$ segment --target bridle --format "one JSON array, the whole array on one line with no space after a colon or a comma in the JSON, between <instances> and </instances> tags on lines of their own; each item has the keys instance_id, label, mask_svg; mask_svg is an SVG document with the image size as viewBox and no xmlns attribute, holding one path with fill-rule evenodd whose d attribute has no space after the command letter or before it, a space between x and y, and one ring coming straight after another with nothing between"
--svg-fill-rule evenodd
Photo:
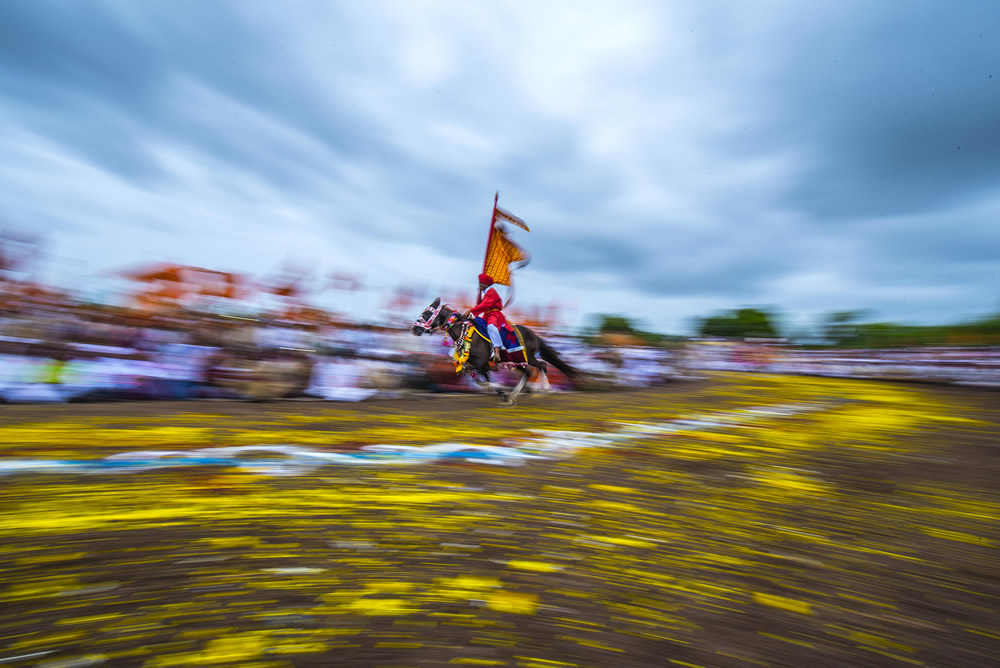
<instances>
[{"instance_id":1,"label":"bridle","mask_svg":"<svg viewBox=\"0 0 1000 668\"><path fill-rule=\"evenodd\" d=\"M422 317L415 321L413 326L420 329L429 334L441 330L447 330L456 322L461 319L461 315L457 311L453 311L449 317L440 325L434 325L441 311L447 305L441 304L426 318Z\"/></svg>"}]
</instances>

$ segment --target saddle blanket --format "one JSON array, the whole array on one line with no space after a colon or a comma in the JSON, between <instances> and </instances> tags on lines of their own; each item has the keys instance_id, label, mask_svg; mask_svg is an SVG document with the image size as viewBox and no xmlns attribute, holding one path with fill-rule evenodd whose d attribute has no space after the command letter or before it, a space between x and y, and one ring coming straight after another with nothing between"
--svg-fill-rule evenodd
<instances>
[{"instance_id":1,"label":"saddle blanket","mask_svg":"<svg viewBox=\"0 0 1000 668\"><path fill-rule=\"evenodd\" d=\"M502 362L508 363L523 364L527 362L523 344L517 332L510 328L503 326L499 328L500 332L501 341L504 347ZM489 335L487 331L487 325L484 319L478 317L473 319L477 334L489 341Z\"/></svg>"},{"instance_id":2,"label":"saddle blanket","mask_svg":"<svg viewBox=\"0 0 1000 668\"><path fill-rule=\"evenodd\" d=\"M517 352L521 350L523 346L516 332L511 328L503 326L499 328L502 345L509 352ZM478 333L488 340L490 339L487 329L487 325L484 319L477 317L473 319Z\"/></svg>"}]
</instances>

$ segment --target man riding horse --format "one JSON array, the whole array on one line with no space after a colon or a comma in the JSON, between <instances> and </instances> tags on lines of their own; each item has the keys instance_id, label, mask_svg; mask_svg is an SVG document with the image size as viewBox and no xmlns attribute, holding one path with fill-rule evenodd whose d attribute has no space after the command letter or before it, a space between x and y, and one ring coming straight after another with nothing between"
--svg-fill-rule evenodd
<instances>
[{"instance_id":1,"label":"man riding horse","mask_svg":"<svg viewBox=\"0 0 1000 668\"><path fill-rule=\"evenodd\" d=\"M509 328L506 319L502 312L503 303L497 291L492 287L494 279L486 273L481 273L478 278L480 299L477 304L464 314L466 319L471 315L484 318L487 325L487 333L493 348L493 358L496 364L502 360L501 354L503 347L500 332L500 326Z\"/></svg>"},{"instance_id":2,"label":"man riding horse","mask_svg":"<svg viewBox=\"0 0 1000 668\"><path fill-rule=\"evenodd\" d=\"M484 272L478 276L479 292L478 303L463 314L454 310L436 298L413 324L411 331L416 336L444 330L455 344L453 355L457 373L468 373L477 382L494 390L512 406L530 376L529 366L538 370L543 391L548 391L547 364L552 364L570 379L577 374L576 370L561 360L556 352L531 330L523 325L509 326L502 312L503 302L496 290L492 287L497 281L484 271L490 270L500 279L499 284L510 285L509 266L516 264L521 268L528 262L528 255L508 237L499 220L505 220L529 232L524 221L499 208L497 194L494 199L494 209L490 224L490 234L483 266ZM505 361L521 373L521 378L508 396L502 387L490 381L490 372L495 371ZM503 357L504 344L501 335L501 326L517 339L517 345L512 345L510 350L524 355L516 360ZM481 317L486 321L486 336L478 336L469 315Z\"/></svg>"},{"instance_id":3,"label":"man riding horse","mask_svg":"<svg viewBox=\"0 0 1000 668\"><path fill-rule=\"evenodd\" d=\"M495 391L510 405L514 405L530 374L528 367L533 367L540 372L541 391L546 393L550 389L547 373L547 364L552 364L571 380L578 375L577 371L562 360L556 352L532 330L522 325L514 326L523 348L525 362L513 365L521 374L521 378L509 394L499 385L490 381L490 372L496 370L497 363L492 364L497 349L502 347L499 338L499 324L506 324L499 309L502 305L495 290L490 289L485 297L472 309L463 314L442 303L440 297L434 300L413 324L410 331L417 336L444 330L455 344L456 373L469 373L476 382ZM480 313L492 320L490 324L490 341L483 336L476 336L470 328L475 326L466 320L471 312ZM480 286L488 288L492 281L488 275L480 278Z\"/></svg>"}]
</instances>

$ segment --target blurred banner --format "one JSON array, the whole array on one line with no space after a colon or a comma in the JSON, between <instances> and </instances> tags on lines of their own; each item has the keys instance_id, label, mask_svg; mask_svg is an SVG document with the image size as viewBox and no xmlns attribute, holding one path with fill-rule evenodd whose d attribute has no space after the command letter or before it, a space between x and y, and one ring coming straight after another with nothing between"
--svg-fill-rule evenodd
<instances>
[{"instance_id":1,"label":"blurred banner","mask_svg":"<svg viewBox=\"0 0 1000 668\"><path fill-rule=\"evenodd\" d=\"M505 220L525 230L530 231L524 221L497 206L498 196L497 192L490 227L490 231L483 266L483 272L491 276L495 283L508 286L512 286L512 270L511 265L517 263L514 269L522 268L529 263L530 257L523 249L512 240L504 227L499 222Z\"/></svg>"}]
</instances>

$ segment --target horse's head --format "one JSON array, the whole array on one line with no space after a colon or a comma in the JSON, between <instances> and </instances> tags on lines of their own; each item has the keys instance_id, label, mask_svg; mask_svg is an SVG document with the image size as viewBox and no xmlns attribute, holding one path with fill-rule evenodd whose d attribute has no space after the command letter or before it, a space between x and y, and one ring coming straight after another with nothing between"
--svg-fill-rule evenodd
<instances>
[{"instance_id":1,"label":"horse's head","mask_svg":"<svg viewBox=\"0 0 1000 668\"><path fill-rule=\"evenodd\" d=\"M418 336L427 333L431 333L442 326L441 312L442 308L440 297L438 297L423 311L420 317L414 323L411 329L413 335Z\"/></svg>"}]
</instances>

